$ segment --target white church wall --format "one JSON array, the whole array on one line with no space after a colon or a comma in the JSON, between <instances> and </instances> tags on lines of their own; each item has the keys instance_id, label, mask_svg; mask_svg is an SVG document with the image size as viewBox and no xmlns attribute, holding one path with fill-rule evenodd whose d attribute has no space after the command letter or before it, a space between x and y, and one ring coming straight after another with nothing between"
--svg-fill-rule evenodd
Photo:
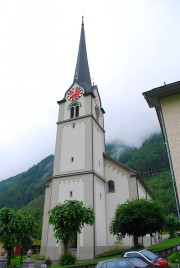
<instances>
[{"instance_id":1,"label":"white church wall","mask_svg":"<svg viewBox=\"0 0 180 268\"><path fill-rule=\"evenodd\" d=\"M76 176L77 178L70 179L68 180L60 181L59 186L59 192L58 201L59 203L63 203L66 200L75 200L84 201L84 181Z\"/></svg>"},{"instance_id":2,"label":"white church wall","mask_svg":"<svg viewBox=\"0 0 180 268\"><path fill-rule=\"evenodd\" d=\"M64 172L72 170L84 169L85 167L85 123L81 121L82 122L76 122L77 126L73 128L71 123L65 125L62 130L62 138L64 142L62 143L61 148L61 153L60 172Z\"/></svg>"},{"instance_id":3,"label":"white church wall","mask_svg":"<svg viewBox=\"0 0 180 268\"><path fill-rule=\"evenodd\" d=\"M108 193L108 189L106 189L106 199L107 215L107 219L108 239L108 246L113 246L116 240L115 236L110 235L109 230L109 225L114 215L117 205L120 204L125 203L129 197L129 188L128 179L129 173L114 164L106 160L105 161L105 177L107 181L112 180L114 181L115 188L115 192L112 192Z\"/></svg>"},{"instance_id":4,"label":"white church wall","mask_svg":"<svg viewBox=\"0 0 180 268\"><path fill-rule=\"evenodd\" d=\"M64 116L65 108L64 110L65 104L66 103L61 103L59 106L58 120L58 122L59 122L64 120Z\"/></svg>"},{"instance_id":5,"label":"white church wall","mask_svg":"<svg viewBox=\"0 0 180 268\"><path fill-rule=\"evenodd\" d=\"M84 97L85 101L85 113L84 111L85 115L91 115L92 113L92 99L91 95L87 95Z\"/></svg>"},{"instance_id":6,"label":"white church wall","mask_svg":"<svg viewBox=\"0 0 180 268\"><path fill-rule=\"evenodd\" d=\"M99 123L102 127L103 129L104 127L104 123L103 114L101 110L100 109L98 121Z\"/></svg>"},{"instance_id":7,"label":"white church wall","mask_svg":"<svg viewBox=\"0 0 180 268\"><path fill-rule=\"evenodd\" d=\"M67 177L67 175L63 180L63 177L54 179L53 182L53 188L51 194L51 208L55 206L58 203L62 203L66 200L76 200L83 201L84 205L93 207L93 199L92 192L88 190L93 188L93 180L92 174L85 174L81 176L76 175ZM78 258L87 258L88 254L92 257L93 255L94 236L93 234L94 230L94 226L89 226L85 225L83 229L81 234L78 235ZM48 252L53 259L57 259L59 255L61 250L61 245L57 244L54 237L53 230L51 226L49 226L48 231L48 241L47 245L46 256Z\"/></svg>"},{"instance_id":8,"label":"white church wall","mask_svg":"<svg viewBox=\"0 0 180 268\"><path fill-rule=\"evenodd\" d=\"M105 201L105 183L96 178L95 183L95 219L96 231L95 229L96 235L96 246L105 246L107 245L106 226L106 220Z\"/></svg>"},{"instance_id":9,"label":"white church wall","mask_svg":"<svg viewBox=\"0 0 180 268\"><path fill-rule=\"evenodd\" d=\"M59 203L63 203L66 200L77 200L85 202L84 201L84 181L80 178L74 178L68 180L60 181L59 186L59 196L58 201ZM79 236L79 240L80 246L83 246L83 230L82 232Z\"/></svg>"},{"instance_id":10,"label":"white church wall","mask_svg":"<svg viewBox=\"0 0 180 268\"><path fill-rule=\"evenodd\" d=\"M138 190L137 181L136 174L131 175L133 174L131 174L129 177L128 181L129 183L129 200L134 199L139 197L138 194Z\"/></svg>"},{"instance_id":11,"label":"white church wall","mask_svg":"<svg viewBox=\"0 0 180 268\"><path fill-rule=\"evenodd\" d=\"M96 119L102 128L104 128L104 123L103 114L99 106L99 113L97 117L96 108L97 106L94 98L92 101L92 113L94 117L95 119L96 117Z\"/></svg>"},{"instance_id":12,"label":"white church wall","mask_svg":"<svg viewBox=\"0 0 180 268\"><path fill-rule=\"evenodd\" d=\"M99 126L94 122L93 125L93 142L94 158L93 157L94 170L102 176L104 176L104 162L103 153L105 149L104 148L104 142L103 133Z\"/></svg>"},{"instance_id":13,"label":"white church wall","mask_svg":"<svg viewBox=\"0 0 180 268\"><path fill-rule=\"evenodd\" d=\"M51 196L51 187L46 187L45 192L46 198L44 202L44 208L43 223L44 223L43 226L42 231L41 248L41 254L44 255L46 254L46 247L48 240L48 234L46 230L48 230L49 220L48 216L48 212L50 208L50 206L51 200L50 202Z\"/></svg>"},{"instance_id":14,"label":"white church wall","mask_svg":"<svg viewBox=\"0 0 180 268\"><path fill-rule=\"evenodd\" d=\"M57 130L56 136L56 140L55 155L54 160L53 175L58 175L60 172L60 167L59 162L60 164L59 160L61 155L61 150L58 149L61 148L62 141L61 138L62 125L58 125Z\"/></svg>"},{"instance_id":15,"label":"white church wall","mask_svg":"<svg viewBox=\"0 0 180 268\"><path fill-rule=\"evenodd\" d=\"M146 198L146 191L142 185L139 181L137 181L138 193L139 199L142 198Z\"/></svg>"},{"instance_id":16,"label":"white church wall","mask_svg":"<svg viewBox=\"0 0 180 268\"><path fill-rule=\"evenodd\" d=\"M61 251L61 246L58 244L54 235L53 226L49 224L49 220L48 211L54 207L58 202L57 203L58 197L58 189L59 179L58 179L53 182L55 183L49 182L48 185L46 187L46 196L44 209L43 228L42 234L41 249L41 254L46 256L46 257L50 256L49 257L54 260L58 259L59 256ZM48 233L47 231L48 229Z\"/></svg>"}]
</instances>

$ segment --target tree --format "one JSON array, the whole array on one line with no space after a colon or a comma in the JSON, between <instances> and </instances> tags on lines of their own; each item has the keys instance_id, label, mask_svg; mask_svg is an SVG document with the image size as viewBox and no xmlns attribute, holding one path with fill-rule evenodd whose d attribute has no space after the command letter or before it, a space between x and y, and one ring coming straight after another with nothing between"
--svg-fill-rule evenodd
<instances>
[{"instance_id":1,"label":"tree","mask_svg":"<svg viewBox=\"0 0 180 268\"><path fill-rule=\"evenodd\" d=\"M27 251L31 246L33 242L33 238L36 235L38 226L36 220L29 212L20 210L16 212L16 230L18 242L21 246L21 261L22 263L22 258L23 252Z\"/></svg>"},{"instance_id":2,"label":"tree","mask_svg":"<svg viewBox=\"0 0 180 268\"><path fill-rule=\"evenodd\" d=\"M64 247L64 252L65 254L68 250L68 242L73 241L75 236L78 234L76 233L81 233L82 229L86 223L88 225L93 225L95 221L95 217L94 212L91 207L86 208L83 204L83 202L76 200L67 200L62 204L57 204L54 208L49 211L49 223L53 225L54 234L58 242L61 241Z\"/></svg>"},{"instance_id":3,"label":"tree","mask_svg":"<svg viewBox=\"0 0 180 268\"><path fill-rule=\"evenodd\" d=\"M165 230L169 232L169 237L171 238L175 237L175 232L178 228L179 226L179 222L177 217L173 214L170 214L166 217Z\"/></svg>"},{"instance_id":4,"label":"tree","mask_svg":"<svg viewBox=\"0 0 180 268\"><path fill-rule=\"evenodd\" d=\"M14 246L17 244L16 223L16 219L15 212L10 208L4 208L0 209L0 240L3 244L3 247L6 249L7 253L8 262L10 262L10 261Z\"/></svg>"},{"instance_id":5,"label":"tree","mask_svg":"<svg viewBox=\"0 0 180 268\"><path fill-rule=\"evenodd\" d=\"M16 212L10 208L2 208L0 211L0 240L3 244L3 246L7 251L7 256L9 261L9 263L11 258L14 247L19 243L20 243L22 248L21 253L21 261L22 259L23 248L28 249L32 243L32 237L36 232L36 227L37 227L36 223L35 218L32 217L28 212L20 210Z\"/></svg>"},{"instance_id":6,"label":"tree","mask_svg":"<svg viewBox=\"0 0 180 268\"><path fill-rule=\"evenodd\" d=\"M149 201L145 199L134 199L136 200L129 201L124 204L118 205L115 212L115 216L112 219L110 226L110 233L119 237L123 237L126 235L134 237L134 247L138 247L138 237L149 234L153 237L153 233L160 231L162 229L165 222L165 217L164 208L162 204L158 201L151 200Z\"/></svg>"}]
</instances>

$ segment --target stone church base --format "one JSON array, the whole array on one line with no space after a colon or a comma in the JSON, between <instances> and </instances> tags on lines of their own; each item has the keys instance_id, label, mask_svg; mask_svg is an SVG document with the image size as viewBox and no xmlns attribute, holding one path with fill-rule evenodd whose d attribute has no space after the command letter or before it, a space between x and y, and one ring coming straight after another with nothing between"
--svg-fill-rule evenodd
<instances>
[{"instance_id":1,"label":"stone church base","mask_svg":"<svg viewBox=\"0 0 180 268\"><path fill-rule=\"evenodd\" d=\"M48 257L52 260L58 260L60 256L60 248L56 246L46 247L41 246L40 256L41 254L41 256L45 256L45 258L49 258Z\"/></svg>"}]
</instances>

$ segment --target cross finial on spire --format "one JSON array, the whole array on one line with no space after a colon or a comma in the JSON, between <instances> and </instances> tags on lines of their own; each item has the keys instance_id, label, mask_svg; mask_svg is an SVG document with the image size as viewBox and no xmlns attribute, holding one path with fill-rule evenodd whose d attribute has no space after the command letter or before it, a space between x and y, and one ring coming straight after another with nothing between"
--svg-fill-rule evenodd
<instances>
[{"instance_id":1,"label":"cross finial on spire","mask_svg":"<svg viewBox=\"0 0 180 268\"><path fill-rule=\"evenodd\" d=\"M84 16L82 16L82 25L84 25Z\"/></svg>"}]
</instances>

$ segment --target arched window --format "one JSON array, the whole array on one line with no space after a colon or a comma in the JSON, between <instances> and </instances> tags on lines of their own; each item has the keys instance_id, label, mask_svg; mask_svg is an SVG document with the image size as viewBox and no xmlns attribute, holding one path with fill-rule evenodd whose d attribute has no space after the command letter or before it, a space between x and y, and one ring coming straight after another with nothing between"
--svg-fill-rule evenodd
<instances>
[{"instance_id":1,"label":"arched window","mask_svg":"<svg viewBox=\"0 0 180 268\"><path fill-rule=\"evenodd\" d=\"M108 192L115 192L115 190L114 181L110 180L109 182L108 180Z\"/></svg>"},{"instance_id":2,"label":"arched window","mask_svg":"<svg viewBox=\"0 0 180 268\"><path fill-rule=\"evenodd\" d=\"M77 101L76 103L71 104L70 109L70 118L74 118L79 116L79 109L80 105Z\"/></svg>"}]
</instances>

